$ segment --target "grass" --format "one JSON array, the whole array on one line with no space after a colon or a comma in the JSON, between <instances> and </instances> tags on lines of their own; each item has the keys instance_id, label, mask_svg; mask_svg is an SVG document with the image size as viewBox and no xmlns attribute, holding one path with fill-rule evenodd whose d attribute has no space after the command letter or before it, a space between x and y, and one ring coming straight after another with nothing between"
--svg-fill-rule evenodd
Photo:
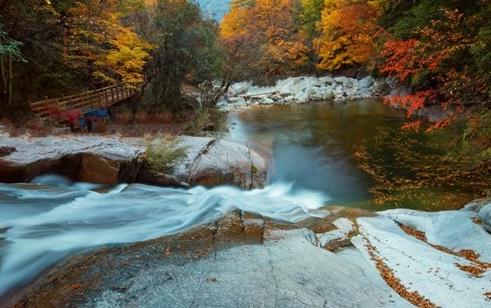
<instances>
[{"instance_id":1,"label":"grass","mask_svg":"<svg viewBox=\"0 0 491 308\"><path fill-rule=\"evenodd\" d=\"M166 136L156 140L148 143L145 153L145 162L152 170L165 173L172 173L176 165L180 163L185 158L186 154L186 148L179 145L179 141L176 137Z\"/></svg>"}]
</instances>

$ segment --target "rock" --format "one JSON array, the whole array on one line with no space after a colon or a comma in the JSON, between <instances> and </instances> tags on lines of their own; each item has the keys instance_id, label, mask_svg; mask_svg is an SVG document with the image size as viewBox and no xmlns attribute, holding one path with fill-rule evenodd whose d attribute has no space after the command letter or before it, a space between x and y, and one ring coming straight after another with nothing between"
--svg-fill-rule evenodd
<instances>
[{"instance_id":1,"label":"rock","mask_svg":"<svg viewBox=\"0 0 491 308\"><path fill-rule=\"evenodd\" d=\"M245 145L235 142L204 137L195 137L183 136L180 141L186 149L187 155L175 169L175 174L166 175L152 172L141 167L140 157L146 147L146 141L141 138L128 138L118 139L103 137L81 136L65 137L21 138L0 137L0 143L10 147L14 146L18 150L0 159L0 182L28 182L35 177L44 174L58 174L66 177L74 181L81 181L102 184L114 184L120 182L134 182L139 180L149 184L160 185L181 186L187 183L194 185L215 185L228 184L235 185L245 188L261 187L266 179L267 161L255 151Z\"/></svg>"},{"instance_id":2,"label":"rock","mask_svg":"<svg viewBox=\"0 0 491 308\"><path fill-rule=\"evenodd\" d=\"M151 169L147 166L144 163L140 168L137 174L136 182L151 185L170 187L189 187L189 184L184 182L173 176L160 172Z\"/></svg>"},{"instance_id":3,"label":"rock","mask_svg":"<svg viewBox=\"0 0 491 308\"><path fill-rule=\"evenodd\" d=\"M253 97L261 94L261 99L252 99L245 102L240 101L238 97L233 97L237 91L231 89L225 96L230 103L229 105L221 101L217 106L223 110L230 110L248 106L261 104L265 105L276 104L296 103L300 104L307 103L311 101L319 101L324 100L337 101L354 100L352 99L376 97L382 93L376 89L376 85L373 77L369 76L360 80L344 77L343 76L334 78L330 76L317 77L307 76L301 77L292 77L277 81L275 85L271 87L266 87L250 86L245 94ZM238 83L236 87L242 87L242 83Z\"/></svg>"},{"instance_id":4,"label":"rock","mask_svg":"<svg viewBox=\"0 0 491 308\"><path fill-rule=\"evenodd\" d=\"M491 202L488 202L488 203L480 207L478 211L478 216L483 226L486 230L487 232L491 233Z\"/></svg>"},{"instance_id":5,"label":"rock","mask_svg":"<svg viewBox=\"0 0 491 308\"><path fill-rule=\"evenodd\" d=\"M488 290L491 277L491 235L485 232L490 207L489 201L485 203L474 203L463 210L432 213L420 212L412 210L398 209L381 212L375 217L364 217L353 219L340 218L333 223L339 229L316 235L320 244L331 250L336 251L340 245L346 247L348 239L379 272L389 285L416 306L425 305L432 305L444 307L485 307L489 300L484 290Z\"/></svg>"},{"instance_id":6,"label":"rock","mask_svg":"<svg viewBox=\"0 0 491 308\"><path fill-rule=\"evenodd\" d=\"M318 78L319 82L322 84L327 85L325 86L332 85L334 83L334 79L332 77L328 76L326 76Z\"/></svg>"},{"instance_id":7,"label":"rock","mask_svg":"<svg viewBox=\"0 0 491 308\"><path fill-rule=\"evenodd\" d=\"M264 183L266 178L267 166L266 160L254 150L245 145L232 141L199 137L190 137L186 136L180 138L182 146L186 147L187 157L176 169L175 176L179 179L192 185L196 184L210 186L224 184L232 184L247 189L255 187L261 187Z\"/></svg>"},{"instance_id":8,"label":"rock","mask_svg":"<svg viewBox=\"0 0 491 308\"><path fill-rule=\"evenodd\" d=\"M262 97L259 101L260 104L266 104L264 105L273 104L275 101L273 99L266 97Z\"/></svg>"},{"instance_id":9,"label":"rock","mask_svg":"<svg viewBox=\"0 0 491 308\"><path fill-rule=\"evenodd\" d=\"M300 229L287 231L279 229L267 229L258 232L264 233L264 242L248 238L244 221L238 213L230 213L214 225L202 227L182 234L119 248L110 248L73 258L63 265L53 269L12 302L18 306L39 306L47 302L55 306L106 307L136 306L141 307L257 307L258 303L262 307L411 307L387 286L361 254L354 249L345 250L338 254L334 254L313 245L305 238L306 230Z\"/></svg>"},{"instance_id":10,"label":"rock","mask_svg":"<svg viewBox=\"0 0 491 308\"><path fill-rule=\"evenodd\" d=\"M120 178L120 174L130 174L124 168L132 165L132 161L138 157L142 150L115 139L103 137L83 136L72 136L68 137L44 137L32 138L10 137L0 137L0 143L15 147L17 150L8 156L0 158L0 182L28 182L35 177L44 174L58 174L69 178L75 181L91 181L102 184L113 184L117 181L126 181L132 179Z\"/></svg>"},{"instance_id":11,"label":"rock","mask_svg":"<svg viewBox=\"0 0 491 308\"><path fill-rule=\"evenodd\" d=\"M294 98L296 102L301 104L303 103L307 103L309 101L309 97L308 93L304 92L300 92L296 94Z\"/></svg>"},{"instance_id":12,"label":"rock","mask_svg":"<svg viewBox=\"0 0 491 308\"><path fill-rule=\"evenodd\" d=\"M241 82L235 83L230 86L230 93L232 93L235 95L245 94L249 89L252 85L252 82L247 81L245 82Z\"/></svg>"},{"instance_id":13,"label":"rock","mask_svg":"<svg viewBox=\"0 0 491 308\"><path fill-rule=\"evenodd\" d=\"M180 234L125 246L105 248L72 258L41 276L9 304L13 306L42 306L46 303L55 306L101 307L129 306L148 307L160 306L171 307L256 307L258 302L265 307L426 307L489 307L488 291L491 274L491 237L476 218L487 219L490 202L480 202L467 206L464 210L429 213L402 209L389 210L375 214L362 211L344 211L346 217L337 218L344 210L339 208L331 210L335 217L311 219L294 225L270 221L254 215L238 211L226 213L214 223L202 226Z\"/></svg>"},{"instance_id":14,"label":"rock","mask_svg":"<svg viewBox=\"0 0 491 308\"><path fill-rule=\"evenodd\" d=\"M358 86L363 89L365 89L371 87L374 83L374 78L372 76L368 76L362 79L358 82Z\"/></svg>"},{"instance_id":15,"label":"rock","mask_svg":"<svg viewBox=\"0 0 491 308\"><path fill-rule=\"evenodd\" d=\"M77 180L84 182L103 184L110 185L117 183L119 178L120 163L118 161L112 160L107 159L101 156L90 154L86 154L82 156L79 174Z\"/></svg>"},{"instance_id":16,"label":"rock","mask_svg":"<svg viewBox=\"0 0 491 308\"><path fill-rule=\"evenodd\" d=\"M350 79L346 77L340 76L342 77L335 77L334 80L336 83L344 85L348 83Z\"/></svg>"},{"instance_id":17,"label":"rock","mask_svg":"<svg viewBox=\"0 0 491 308\"><path fill-rule=\"evenodd\" d=\"M237 103L245 102L245 100L241 97L231 97L227 99L230 101L228 102L236 104Z\"/></svg>"},{"instance_id":18,"label":"rock","mask_svg":"<svg viewBox=\"0 0 491 308\"><path fill-rule=\"evenodd\" d=\"M16 151L16 148L11 146L0 146L0 157L6 156L11 154L12 153Z\"/></svg>"}]
</instances>

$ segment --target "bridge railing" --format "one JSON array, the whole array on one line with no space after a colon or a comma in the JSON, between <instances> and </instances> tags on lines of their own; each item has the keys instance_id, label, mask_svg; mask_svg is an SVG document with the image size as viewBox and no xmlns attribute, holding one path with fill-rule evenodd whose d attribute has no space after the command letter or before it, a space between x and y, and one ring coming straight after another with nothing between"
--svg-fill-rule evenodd
<instances>
[{"instance_id":1,"label":"bridge railing","mask_svg":"<svg viewBox=\"0 0 491 308\"><path fill-rule=\"evenodd\" d=\"M91 91L89 91L74 95L42 100L30 103L31 109L32 112L42 118L47 118L52 116L53 110L68 111L66 110L78 109L84 111L106 107L109 107L131 97L137 93L137 90L129 87L123 84L118 84Z\"/></svg>"}]
</instances>

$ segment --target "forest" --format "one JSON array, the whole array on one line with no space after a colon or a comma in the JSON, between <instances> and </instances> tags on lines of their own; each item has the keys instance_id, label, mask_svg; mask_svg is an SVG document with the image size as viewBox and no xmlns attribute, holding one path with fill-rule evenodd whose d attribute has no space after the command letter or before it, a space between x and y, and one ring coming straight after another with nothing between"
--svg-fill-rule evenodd
<instances>
[{"instance_id":1,"label":"forest","mask_svg":"<svg viewBox=\"0 0 491 308\"><path fill-rule=\"evenodd\" d=\"M491 307L491 0L0 0L0 307L368 307Z\"/></svg>"},{"instance_id":2,"label":"forest","mask_svg":"<svg viewBox=\"0 0 491 308\"><path fill-rule=\"evenodd\" d=\"M269 79L279 76L307 73L333 72L349 74L370 73L389 77L412 87L413 93L403 97L392 97L396 102L407 107L410 115L427 104L437 104L447 108L489 107L491 76L491 2L486 0L468 1L399 0L395 1L385 0L300 0L260 0L255 1L234 1L230 12L225 16L220 29L221 37L234 62L250 69L239 69L244 79L260 76Z\"/></svg>"},{"instance_id":3,"label":"forest","mask_svg":"<svg viewBox=\"0 0 491 308\"><path fill-rule=\"evenodd\" d=\"M437 105L458 110L489 108L491 77L491 5L489 0L458 1L420 0L372 0L234 0L222 21L213 20L201 12L198 4L188 0L30 0L22 1L0 0L0 68L1 72L0 99L2 113L13 117L29 115L29 101L99 88L105 85L123 82L129 86L144 89L143 105L152 109L161 108L175 110L187 107L180 88L183 83L198 85L220 80L224 86L234 81L247 80L269 83L281 77L298 75L331 73L348 75L367 74L385 76L411 87L413 91L405 96L391 98L393 102L406 106L409 115L426 105Z\"/></svg>"}]
</instances>

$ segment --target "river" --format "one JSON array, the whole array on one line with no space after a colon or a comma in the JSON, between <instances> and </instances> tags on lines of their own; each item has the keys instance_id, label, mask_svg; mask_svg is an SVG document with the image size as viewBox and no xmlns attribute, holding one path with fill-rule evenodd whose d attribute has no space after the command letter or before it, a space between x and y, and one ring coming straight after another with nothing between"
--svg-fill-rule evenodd
<instances>
[{"instance_id":1,"label":"river","mask_svg":"<svg viewBox=\"0 0 491 308\"><path fill-rule=\"evenodd\" d=\"M232 209L239 209L281 221L296 222L312 216L322 217L328 213L324 208L330 205L339 205L367 208L371 210L400 207L434 210L456 208L475 197L476 192L469 187L461 186L429 185L418 173L418 165L407 163L414 161L396 157L404 153L425 163L434 159L428 155L429 148L416 148L413 144L424 144L423 135L401 131L405 118L404 113L373 101L342 104L319 104L269 107L230 113L228 119L229 128L228 138L242 141L273 152L268 184L264 189L244 191L231 187L176 189L135 184L104 188L87 183L72 183L56 176L45 176L35 179L33 183L20 185L0 184L0 295L31 280L44 270L71 254L104 245L126 243L146 240L183 231L200 224L211 222Z\"/></svg>"}]
</instances>

